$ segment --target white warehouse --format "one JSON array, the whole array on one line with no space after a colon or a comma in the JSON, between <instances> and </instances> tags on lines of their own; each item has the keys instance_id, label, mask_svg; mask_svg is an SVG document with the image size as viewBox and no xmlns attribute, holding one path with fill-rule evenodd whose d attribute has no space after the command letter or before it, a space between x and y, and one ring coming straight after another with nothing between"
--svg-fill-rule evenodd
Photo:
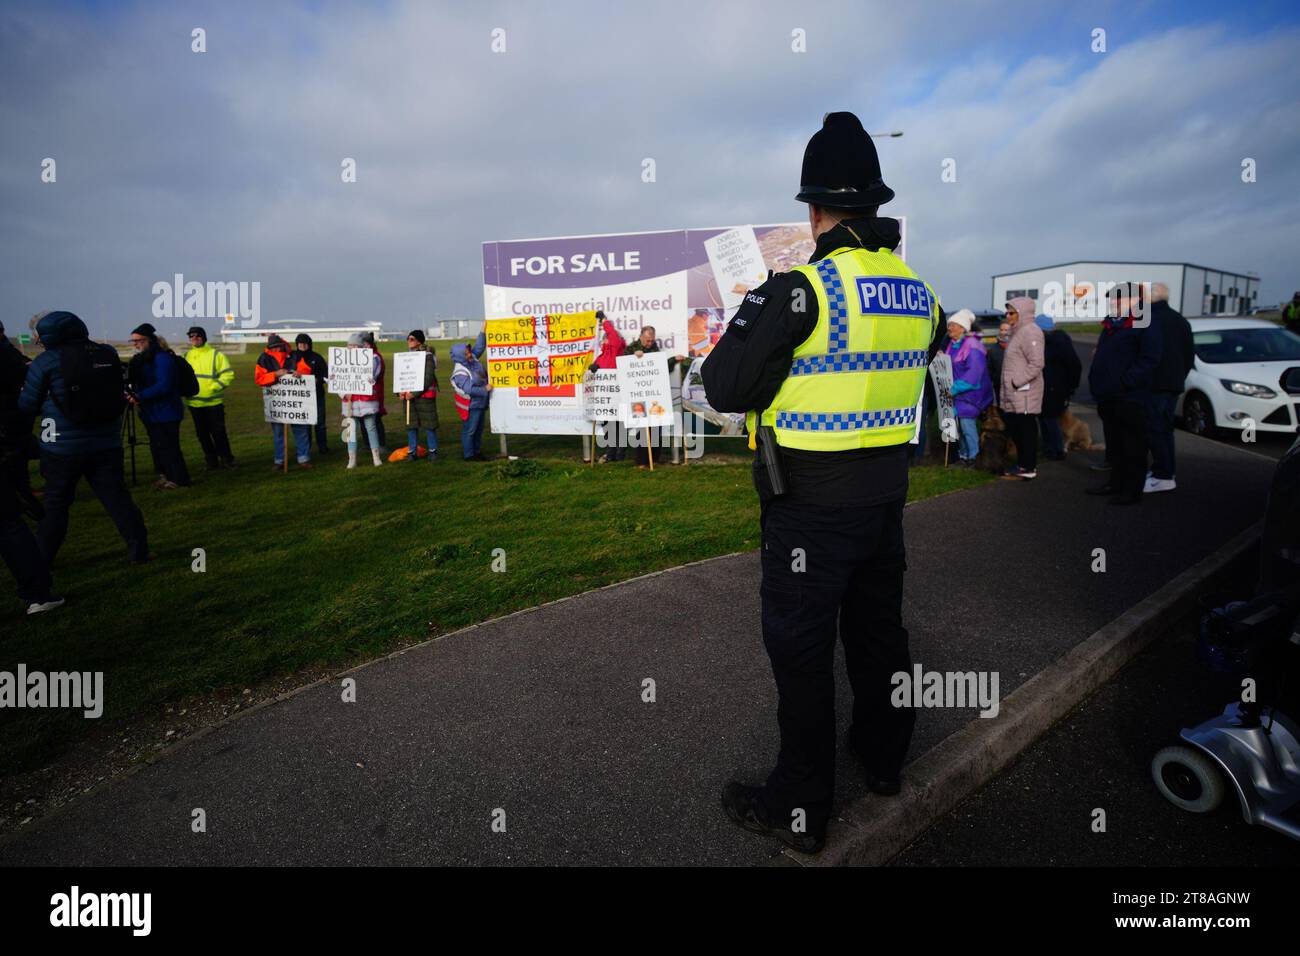
<instances>
[{"instance_id":1,"label":"white warehouse","mask_svg":"<svg viewBox=\"0 0 1300 956\"><path fill-rule=\"evenodd\" d=\"M1023 295L1035 299L1039 312L1045 312L1058 321L1098 321L1105 312L1098 307L1097 290L1102 292L1119 283L1138 282L1161 282L1168 286L1170 306L1188 317L1245 315L1258 305L1259 277L1185 263L1156 262L1076 261L1012 273L992 276L992 308L1000 312L1008 299Z\"/></svg>"}]
</instances>

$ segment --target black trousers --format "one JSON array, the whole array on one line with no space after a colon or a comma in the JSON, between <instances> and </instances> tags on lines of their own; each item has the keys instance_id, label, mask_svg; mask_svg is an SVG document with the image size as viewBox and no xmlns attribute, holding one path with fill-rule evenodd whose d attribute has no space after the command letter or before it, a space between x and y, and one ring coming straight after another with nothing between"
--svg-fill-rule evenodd
<instances>
[{"instance_id":1,"label":"black trousers","mask_svg":"<svg viewBox=\"0 0 1300 956\"><path fill-rule=\"evenodd\" d=\"M222 463L233 464L234 460L225 424L224 404L209 406L191 406L190 411L197 437L203 451L207 465L212 468Z\"/></svg>"},{"instance_id":2,"label":"black trousers","mask_svg":"<svg viewBox=\"0 0 1300 956\"><path fill-rule=\"evenodd\" d=\"M860 508L831 508L789 504L775 498L764 505L762 517L762 633L778 690L779 757L764 787L764 799L773 825L789 824L793 810L804 809L809 834L823 833L830 817L834 788L837 743L833 662L837 635L842 643L853 697L851 746L873 776L896 777L903 765L916 719L912 707L893 707L891 675L912 671L907 632L902 623L903 576L906 567L902 523L903 501Z\"/></svg>"},{"instance_id":3,"label":"black trousers","mask_svg":"<svg viewBox=\"0 0 1300 956\"><path fill-rule=\"evenodd\" d=\"M327 442L328 428L328 423L326 419L326 381L318 378L317 383L317 423L312 427L313 437L318 451L324 453L329 451Z\"/></svg>"},{"instance_id":4,"label":"black trousers","mask_svg":"<svg viewBox=\"0 0 1300 956\"><path fill-rule=\"evenodd\" d=\"M37 542L47 562L51 565L66 536L69 510L79 480L84 477L114 523L125 542L130 559L141 560L148 556L147 535L143 518L125 484L121 449L110 449L105 451L70 455L41 452L41 472L45 479L44 516L38 527Z\"/></svg>"},{"instance_id":5,"label":"black trousers","mask_svg":"<svg viewBox=\"0 0 1300 956\"><path fill-rule=\"evenodd\" d=\"M145 423L149 439L149 445L156 473L179 485L186 486L192 484L180 445L180 421L170 422Z\"/></svg>"},{"instance_id":6,"label":"black trousers","mask_svg":"<svg viewBox=\"0 0 1300 956\"><path fill-rule=\"evenodd\" d=\"M36 540L22 516L17 493L11 484L4 480L0 480L0 557L8 567L16 582L19 596L25 603L44 602L50 598L51 581L46 560L39 551Z\"/></svg>"},{"instance_id":7,"label":"black trousers","mask_svg":"<svg viewBox=\"0 0 1300 956\"><path fill-rule=\"evenodd\" d=\"M1110 399L1098 402L1098 411L1104 424L1107 444L1107 458L1111 465L1110 484L1119 495L1143 494L1147 467L1148 443L1148 412L1145 403L1121 399Z\"/></svg>"},{"instance_id":8,"label":"black trousers","mask_svg":"<svg viewBox=\"0 0 1300 956\"><path fill-rule=\"evenodd\" d=\"M1037 469L1038 416L1031 414L1003 412L1007 435L1015 442L1017 450L1017 463L1021 469L1032 471Z\"/></svg>"}]
</instances>

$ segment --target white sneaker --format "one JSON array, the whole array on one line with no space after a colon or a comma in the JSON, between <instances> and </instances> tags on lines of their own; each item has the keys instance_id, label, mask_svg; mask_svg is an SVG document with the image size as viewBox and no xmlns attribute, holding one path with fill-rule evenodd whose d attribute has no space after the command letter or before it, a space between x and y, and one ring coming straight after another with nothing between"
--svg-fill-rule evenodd
<instances>
[{"instance_id":1,"label":"white sneaker","mask_svg":"<svg viewBox=\"0 0 1300 956\"><path fill-rule=\"evenodd\" d=\"M374 466L377 467L381 466L383 462L380 452L376 449L372 449L372 461Z\"/></svg>"},{"instance_id":2,"label":"white sneaker","mask_svg":"<svg viewBox=\"0 0 1300 956\"><path fill-rule=\"evenodd\" d=\"M1172 491L1176 489L1176 483L1174 479L1162 479L1152 476L1147 478L1144 488L1144 493L1154 493Z\"/></svg>"},{"instance_id":3,"label":"white sneaker","mask_svg":"<svg viewBox=\"0 0 1300 956\"><path fill-rule=\"evenodd\" d=\"M29 615L37 614L59 608L65 604L65 598L51 595L47 601L43 602L34 602L28 605L26 613Z\"/></svg>"}]
</instances>

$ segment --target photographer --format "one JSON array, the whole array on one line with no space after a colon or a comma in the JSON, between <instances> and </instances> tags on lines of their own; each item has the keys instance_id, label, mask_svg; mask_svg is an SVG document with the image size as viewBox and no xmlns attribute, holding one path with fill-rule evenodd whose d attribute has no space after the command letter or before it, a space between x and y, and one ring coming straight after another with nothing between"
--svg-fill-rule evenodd
<instances>
[{"instance_id":1,"label":"photographer","mask_svg":"<svg viewBox=\"0 0 1300 956\"><path fill-rule=\"evenodd\" d=\"M38 519L42 510L28 490L28 446L30 442L32 417L18 410L18 398L25 380L28 361L4 335L4 327L0 323L0 554L17 582L19 596L30 614L51 610L63 604L63 599L52 594L48 566L22 516L24 510Z\"/></svg>"},{"instance_id":2,"label":"photographer","mask_svg":"<svg viewBox=\"0 0 1300 956\"><path fill-rule=\"evenodd\" d=\"M161 343L152 324L144 323L132 331L130 341L136 353L130 361L128 375L131 386L128 401L137 409L149 435L149 445L158 479L153 486L160 490L171 490L192 484L180 445L180 425L184 415L177 365L181 360Z\"/></svg>"},{"instance_id":3,"label":"photographer","mask_svg":"<svg viewBox=\"0 0 1300 956\"><path fill-rule=\"evenodd\" d=\"M66 536L69 510L78 481L84 476L127 544L128 558L136 564L150 559L145 523L124 482L121 429L124 404L122 364L113 348L90 341L84 321L65 310L39 315L35 330L44 352L30 364L18 403L19 412L37 417L42 473L46 479L43 517L37 531L38 547L50 565Z\"/></svg>"}]
</instances>

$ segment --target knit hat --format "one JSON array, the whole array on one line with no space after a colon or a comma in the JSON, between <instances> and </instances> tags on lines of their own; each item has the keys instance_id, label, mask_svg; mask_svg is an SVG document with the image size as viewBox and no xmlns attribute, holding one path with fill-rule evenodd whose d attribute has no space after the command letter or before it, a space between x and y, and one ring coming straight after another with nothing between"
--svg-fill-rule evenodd
<instances>
[{"instance_id":1,"label":"knit hat","mask_svg":"<svg viewBox=\"0 0 1300 956\"><path fill-rule=\"evenodd\" d=\"M415 329L408 333L408 338L415 338L422 346L426 341L426 337L424 332L419 329Z\"/></svg>"},{"instance_id":2,"label":"knit hat","mask_svg":"<svg viewBox=\"0 0 1300 956\"><path fill-rule=\"evenodd\" d=\"M313 343L311 336L304 332L297 335L295 339L295 344L301 344L305 343L309 349L312 347Z\"/></svg>"},{"instance_id":3,"label":"knit hat","mask_svg":"<svg viewBox=\"0 0 1300 956\"><path fill-rule=\"evenodd\" d=\"M209 339L205 329L199 326L193 326L188 329L187 337L197 335L202 337L205 342Z\"/></svg>"},{"instance_id":4,"label":"knit hat","mask_svg":"<svg viewBox=\"0 0 1300 956\"><path fill-rule=\"evenodd\" d=\"M288 349L288 344L280 335L273 333L267 337L267 348L270 349L284 347L282 348Z\"/></svg>"},{"instance_id":5,"label":"knit hat","mask_svg":"<svg viewBox=\"0 0 1300 956\"><path fill-rule=\"evenodd\" d=\"M796 200L834 208L863 208L881 205L893 199L895 194L883 181L879 159L873 142L856 115L850 112L834 112L824 115L822 128L810 138L804 154L800 190Z\"/></svg>"},{"instance_id":6,"label":"knit hat","mask_svg":"<svg viewBox=\"0 0 1300 956\"><path fill-rule=\"evenodd\" d=\"M951 324L956 324L962 327L966 333L971 332L975 316L971 310L963 308L947 317L947 322Z\"/></svg>"},{"instance_id":7,"label":"knit hat","mask_svg":"<svg viewBox=\"0 0 1300 956\"><path fill-rule=\"evenodd\" d=\"M151 324L146 322L141 324L132 330L132 335L140 335L152 338L156 338L156 328Z\"/></svg>"}]
</instances>

